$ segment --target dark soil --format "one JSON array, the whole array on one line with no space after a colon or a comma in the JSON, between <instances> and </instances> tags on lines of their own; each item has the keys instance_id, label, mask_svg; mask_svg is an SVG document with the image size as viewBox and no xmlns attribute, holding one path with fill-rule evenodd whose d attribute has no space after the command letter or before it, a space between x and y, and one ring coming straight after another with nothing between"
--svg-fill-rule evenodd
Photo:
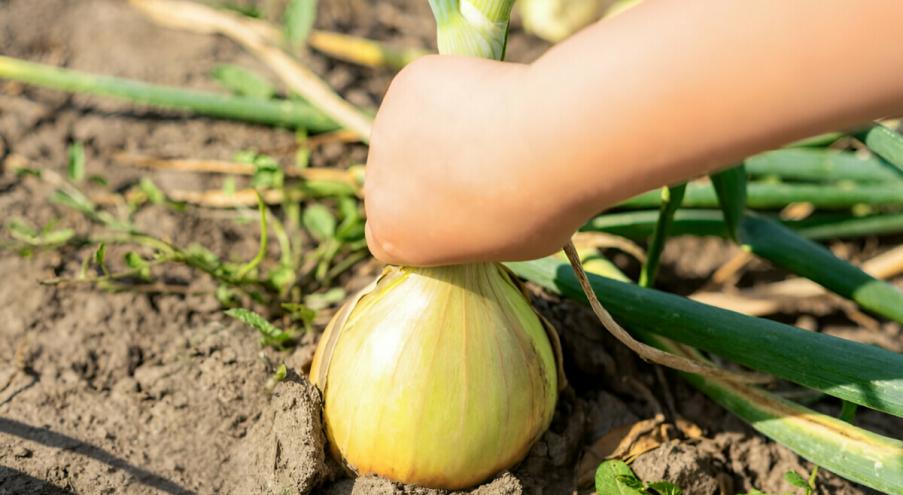
<instances>
[{"instance_id":1,"label":"dark soil","mask_svg":"<svg viewBox=\"0 0 903 495\"><path fill-rule=\"evenodd\" d=\"M0 252L0 493L259 493L424 494L433 492L370 477L350 479L325 454L317 391L302 377L316 343L314 334L289 356L261 348L253 331L223 316L209 279L175 267L166 275L187 288L180 293L111 293L80 286L51 287L39 281L76 273L93 246L39 252L27 258ZM702 438L669 441L634 461L637 474L646 481L666 478L680 483L688 494L737 493L755 488L772 492L790 491L782 476L786 470L807 471L812 467L790 451L762 437L672 375L657 373L601 332L591 314L582 307L537 294L536 303L561 331L571 386L563 394L552 426L519 467L470 492L483 495L588 493L591 489L575 486L575 469L585 448L613 428L663 413L670 418L679 415L702 427ZM295 139L291 132L150 110L110 100L63 94L0 80L0 221L21 217L38 226L53 220L87 231L92 228L80 215L50 202L53 187L33 177L16 177L13 168L21 165L64 172L68 142L85 143L88 173L104 176L113 191L123 191L140 180L142 172L115 166L111 156L123 151L159 156L228 159L241 149L257 149L290 163ZM228 40L160 29L117 0L0 0L0 44L2 54L79 69L195 88L216 89L208 74L217 63L230 62L267 73L266 69ZM321 26L409 45L432 46L433 27L425 0L322 0L319 21ZM183 246L198 241L225 259L248 259L258 246L255 226L235 222L232 215L196 208L181 212L151 206L135 218L141 228ZM669 290L687 294L734 254L723 241L689 239L673 241L666 252L663 285ZM356 105L375 107L392 75L388 70L360 69L310 53L305 60ZM830 304L812 320L812 328L891 347L900 343L898 325L884 324L872 331L859 328ZM365 161L366 149L360 145L330 145L315 151L314 165L341 166ZM216 179L197 174L154 172L151 176L162 189L199 189L217 187ZM528 61L546 47L515 28L508 50L512 59ZM870 492L822 471L819 493L857 494ZM859 422L882 433L903 432L903 425L878 414L862 412ZM285 359L292 371L270 396L264 387L276 364ZM749 285L782 276L764 264L753 264L743 279ZM359 288L374 266L366 265L345 285ZM281 1L261 1L266 16L280 11ZM836 414L838 405L825 400L814 407ZM121 259L122 252L111 248L109 259ZM850 244L853 255L866 248Z\"/></svg>"}]
</instances>

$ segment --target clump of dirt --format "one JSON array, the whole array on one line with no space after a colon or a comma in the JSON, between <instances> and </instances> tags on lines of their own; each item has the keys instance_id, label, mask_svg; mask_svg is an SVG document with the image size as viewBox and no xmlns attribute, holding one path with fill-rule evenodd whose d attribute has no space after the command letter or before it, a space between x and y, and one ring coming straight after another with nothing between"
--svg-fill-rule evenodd
<instances>
[{"instance_id":1,"label":"clump of dirt","mask_svg":"<svg viewBox=\"0 0 903 495\"><path fill-rule=\"evenodd\" d=\"M642 480L652 482L662 480L667 480L682 488L686 494L711 495L719 493L720 486L718 477L723 471L723 467L718 465L710 453L696 446L671 440L654 450L640 456L632 463L632 468L637 476Z\"/></svg>"},{"instance_id":2,"label":"clump of dirt","mask_svg":"<svg viewBox=\"0 0 903 495\"><path fill-rule=\"evenodd\" d=\"M630 466L640 479L647 482L667 480L681 487L686 494L712 495L723 493L746 493L757 490L767 493L793 493L798 489L786 481L785 474L792 470L807 479L813 467L784 446L768 441L759 436L738 432L719 432L712 438L703 438L685 442L670 441L638 457ZM820 472L816 481L819 494L844 494L863 493L839 478Z\"/></svg>"},{"instance_id":3,"label":"clump of dirt","mask_svg":"<svg viewBox=\"0 0 903 495\"><path fill-rule=\"evenodd\" d=\"M737 492L750 491L754 488L770 493L780 493L793 492L795 488L784 479L785 472L794 471L806 478L813 468L811 463L806 462L787 448L758 436L732 432L722 432L714 436L711 442L719 452L726 467L734 476L734 485ZM816 481L819 488L819 493L845 495L862 492L849 483L821 470Z\"/></svg>"},{"instance_id":4,"label":"clump of dirt","mask_svg":"<svg viewBox=\"0 0 903 495\"><path fill-rule=\"evenodd\" d=\"M291 371L275 389L272 397L247 435L233 447L234 454L230 460L226 485L228 493L260 493L305 494L310 493L332 473L326 461L326 441L321 420L322 401L319 390L306 379Z\"/></svg>"},{"instance_id":5,"label":"clump of dirt","mask_svg":"<svg viewBox=\"0 0 903 495\"><path fill-rule=\"evenodd\" d=\"M524 486L513 474L505 472L501 474L494 479L470 491L462 492L452 492L430 489L397 483L374 476L366 476L357 478L353 480L344 480L335 484L326 491L326 495L443 495L447 494L458 495L468 494L473 495L523 495L534 492L525 490Z\"/></svg>"}]
</instances>

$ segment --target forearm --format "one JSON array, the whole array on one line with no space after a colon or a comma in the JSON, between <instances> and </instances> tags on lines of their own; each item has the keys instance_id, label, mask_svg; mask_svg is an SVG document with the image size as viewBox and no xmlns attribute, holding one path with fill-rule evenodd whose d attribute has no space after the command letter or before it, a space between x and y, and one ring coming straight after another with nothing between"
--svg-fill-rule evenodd
<instances>
[{"instance_id":1,"label":"forearm","mask_svg":"<svg viewBox=\"0 0 903 495\"><path fill-rule=\"evenodd\" d=\"M526 89L530 114L523 119L531 128L519 134L525 162L533 158L561 169L540 175L546 183L554 182L572 199L573 208L586 215L645 190L686 179L731 164L750 154L824 131L840 129L883 116L903 113L903 51L899 47L899 27L903 22L903 3L895 0L795 0L761 0L746 2L715 0L660 0L647 2L622 15L592 27L556 47L531 66ZM550 129L555 129L555 139L538 139Z\"/></svg>"}]
</instances>

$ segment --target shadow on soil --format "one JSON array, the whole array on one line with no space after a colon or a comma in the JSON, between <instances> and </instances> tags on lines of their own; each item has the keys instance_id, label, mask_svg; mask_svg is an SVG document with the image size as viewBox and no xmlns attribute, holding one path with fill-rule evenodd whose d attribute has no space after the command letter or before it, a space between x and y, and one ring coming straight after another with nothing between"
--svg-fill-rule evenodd
<instances>
[{"instance_id":1,"label":"shadow on soil","mask_svg":"<svg viewBox=\"0 0 903 495\"><path fill-rule=\"evenodd\" d=\"M0 418L0 433L8 434L14 436L50 447L67 450L91 458L128 473L143 484L169 494L186 495L195 493L184 488L172 481L144 469L134 466L123 460L98 447L60 433L54 432L46 428L33 426L14 420L6 418ZM5 480L9 475L12 483L22 483L22 488L33 488L38 489L32 493L72 493L49 483L33 478L26 474L4 467L0 465L0 480Z\"/></svg>"}]
</instances>

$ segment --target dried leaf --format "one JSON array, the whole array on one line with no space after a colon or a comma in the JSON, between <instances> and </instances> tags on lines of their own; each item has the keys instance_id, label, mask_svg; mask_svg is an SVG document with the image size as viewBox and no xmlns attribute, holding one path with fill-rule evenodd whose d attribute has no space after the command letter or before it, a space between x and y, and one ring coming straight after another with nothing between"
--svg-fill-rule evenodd
<instances>
[{"instance_id":1,"label":"dried leaf","mask_svg":"<svg viewBox=\"0 0 903 495\"><path fill-rule=\"evenodd\" d=\"M676 427L684 436L689 439L701 438L703 436L703 432L701 428L697 425L689 421L682 417L677 417L675 423Z\"/></svg>"},{"instance_id":2,"label":"dried leaf","mask_svg":"<svg viewBox=\"0 0 903 495\"><path fill-rule=\"evenodd\" d=\"M578 486L585 486L591 483L596 469L600 462L606 459L618 459L628 461L632 460L646 452L656 448L668 439L667 432L669 425L665 425L663 416L657 417L618 427L611 430L587 449L578 466Z\"/></svg>"}]
</instances>

